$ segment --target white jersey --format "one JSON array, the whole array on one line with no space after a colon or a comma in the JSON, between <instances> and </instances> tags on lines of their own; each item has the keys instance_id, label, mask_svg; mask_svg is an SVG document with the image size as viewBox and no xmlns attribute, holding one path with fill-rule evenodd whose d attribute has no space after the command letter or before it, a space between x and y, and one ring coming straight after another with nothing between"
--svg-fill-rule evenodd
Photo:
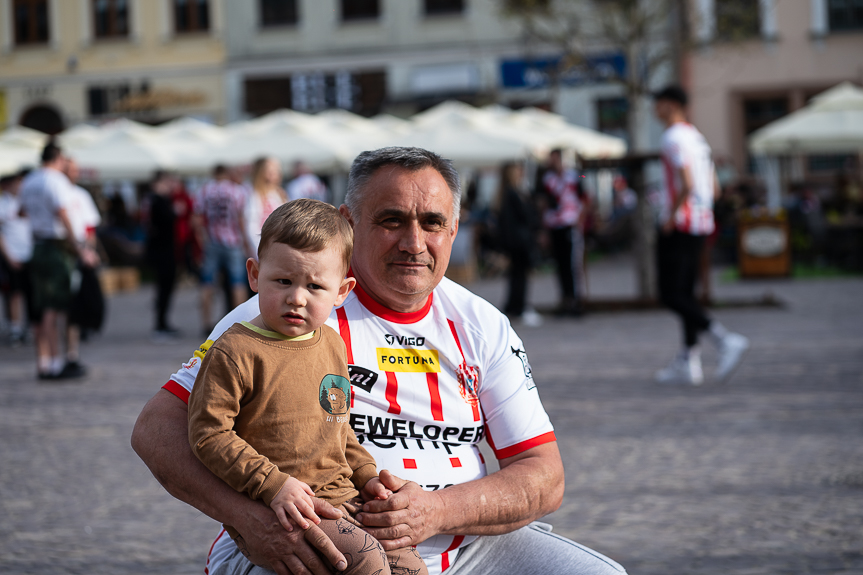
<instances>
[{"instance_id":1,"label":"white jersey","mask_svg":"<svg viewBox=\"0 0 863 575\"><path fill-rule=\"evenodd\" d=\"M297 199L306 198L319 200L325 202L327 201L327 188L319 178L313 174L302 174L294 179L290 182L287 189L288 199L292 201Z\"/></svg>"},{"instance_id":2,"label":"white jersey","mask_svg":"<svg viewBox=\"0 0 863 575\"><path fill-rule=\"evenodd\" d=\"M679 122L669 127L662 135L661 156L663 167L665 194L662 194L661 221L665 221L671 216L670 211L683 188L683 183L679 175L679 170L687 166L692 178L692 188L689 195L674 215L675 229L681 232L694 235L710 235L714 230L713 206L714 190L714 175L715 171L710 148L702 134L691 123Z\"/></svg>"},{"instance_id":3,"label":"white jersey","mask_svg":"<svg viewBox=\"0 0 863 575\"><path fill-rule=\"evenodd\" d=\"M9 256L17 263L27 262L32 258L33 245L32 232L29 219L20 215L21 205L19 197L11 193L3 192L0 196L0 233Z\"/></svg>"},{"instance_id":4,"label":"white jersey","mask_svg":"<svg viewBox=\"0 0 863 575\"><path fill-rule=\"evenodd\" d=\"M345 342L352 384L350 421L361 444L375 457L379 469L388 469L403 479L415 481L428 491L481 478L488 473L477 443L485 437L499 459L515 456L533 447L557 440L536 389L523 345L505 317L489 303L447 279L442 280L421 311L406 314L390 311L371 299L358 285L342 306L334 310L326 324L337 331ZM187 401L202 359L213 340L235 322L252 319L260 313L255 296L225 317L189 362L173 376L164 388ZM477 539L472 536L437 535L417 547L432 574L445 570L451 561L450 552ZM232 541L225 535L220 535L209 558L210 570L231 551Z\"/></svg>"}]
</instances>

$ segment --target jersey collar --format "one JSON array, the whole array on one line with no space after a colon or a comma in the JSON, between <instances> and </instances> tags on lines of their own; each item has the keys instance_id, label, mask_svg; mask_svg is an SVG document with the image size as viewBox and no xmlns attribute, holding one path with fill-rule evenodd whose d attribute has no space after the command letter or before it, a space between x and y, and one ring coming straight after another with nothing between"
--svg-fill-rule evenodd
<instances>
[{"instance_id":1,"label":"jersey collar","mask_svg":"<svg viewBox=\"0 0 863 575\"><path fill-rule=\"evenodd\" d=\"M386 321L401 324L410 324L415 323L425 318L428 314L431 308L433 300L433 293L429 294L427 301L422 308L414 312L397 312L386 307L376 301L362 289L358 282L353 290L362 305L375 315ZM349 269L348 276L353 276L353 271Z\"/></svg>"}]
</instances>

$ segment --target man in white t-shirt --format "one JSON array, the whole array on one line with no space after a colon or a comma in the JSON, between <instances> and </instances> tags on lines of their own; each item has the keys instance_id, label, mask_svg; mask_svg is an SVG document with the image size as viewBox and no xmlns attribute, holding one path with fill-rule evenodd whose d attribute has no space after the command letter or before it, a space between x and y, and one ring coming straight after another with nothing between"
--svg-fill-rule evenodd
<instances>
[{"instance_id":1,"label":"man in white t-shirt","mask_svg":"<svg viewBox=\"0 0 863 575\"><path fill-rule=\"evenodd\" d=\"M681 87L670 86L655 95L655 110L657 116L667 127L662 136L661 151L665 193L661 195L660 228L657 244L657 258L660 301L680 317L683 327L683 347L667 367L657 372L656 378L659 383L680 383L698 385L704 381L698 344L699 333L707 331L719 349L719 363L713 377L720 382L728 378L738 364L749 345L747 337L727 331L719 322L708 317L695 295L695 286L706 237L714 231L713 200L719 188L710 148L702 134L686 120L685 110L687 95Z\"/></svg>"},{"instance_id":2,"label":"man in white t-shirt","mask_svg":"<svg viewBox=\"0 0 863 575\"><path fill-rule=\"evenodd\" d=\"M503 314L483 300L444 277L458 225L460 194L458 175L449 161L417 148L388 148L361 154L352 165L343 213L355 231L351 274L358 280L357 288L327 321L344 339L352 383L350 421L362 445L376 458L382 482L395 493L388 500L369 502L358 518L387 549L416 544L431 574L526 573L613 575L624 569L606 557L550 533L550 527L534 521L558 508L563 498L563 468L551 423L541 404L522 343ZM207 569L212 575L237 574L243 555L280 573L330 573L314 548L333 565L344 570L344 559L315 526L304 534L284 530L268 507L242 496L210 474L192 455L187 439L186 402L202 358L216 337L234 323L260 313L255 297L221 320L208 340L142 410L131 444L168 491L219 521L233 525L242 535L235 543L220 533L211 551ZM500 470L489 475L476 444L485 436L499 461ZM329 517L331 512L318 501L315 511Z\"/></svg>"},{"instance_id":3,"label":"man in white t-shirt","mask_svg":"<svg viewBox=\"0 0 863 575\"><path fill-rule=\"evenodd\" d=\"M36 332L38 378L47 380L67 377L62 372L66 362L60 352L60 328L71 301L71 273L76 257L87 262L93 262L96 257L95 252L85 245L75 241L74 231L67 210L71 195L71 184L63 171L66 161L60 148L50 141L43 150L41 168L30 173L23 181L20 194L23 209L30 220L34 243L34 249L31 264L31 276L34 313L41 314L41 321Z\"/></svg>"}]
</instances>

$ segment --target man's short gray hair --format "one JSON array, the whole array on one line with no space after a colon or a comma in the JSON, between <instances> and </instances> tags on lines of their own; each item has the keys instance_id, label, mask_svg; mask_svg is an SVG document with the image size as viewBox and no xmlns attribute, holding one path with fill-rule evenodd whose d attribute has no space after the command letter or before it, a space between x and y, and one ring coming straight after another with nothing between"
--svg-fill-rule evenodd
<instances>
[{"instance_id":1,"label":"man's short gray hair","mask_svg":"<svg viewBox=\"0 0 863 575\"><path fill-rule=\"evenodd\" d=\"M459 176L451 160L445 159L430 151L414 147L389 147L376 150L363 152L357 156L352 165L348 178L345 203L352 214L358 215L361 211L366 184L379 169L386 166L396 166L412 171L417 171L429 167L435 169L444 179L452 194L453 202L453 227L459 218L461 193Z\"/></svg>"}]
</instances>

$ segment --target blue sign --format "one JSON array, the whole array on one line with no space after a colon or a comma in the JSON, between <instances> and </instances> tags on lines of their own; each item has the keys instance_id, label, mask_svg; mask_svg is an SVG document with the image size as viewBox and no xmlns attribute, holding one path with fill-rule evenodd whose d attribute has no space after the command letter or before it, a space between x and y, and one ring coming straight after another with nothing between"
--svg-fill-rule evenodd
<instances>
[{"instance_id":1,"label":"blue sign","mask_svg":"<svg viewBox=\"0 0 863 575\"><path fill-rule=\"evenodd\" d=\"M550 86L552 74L560 73L558 80L560 85L571 86L607 82L617 78L625 77L626 71L626 57L621 53L608 53L589 56L581 63L560 72L559 68L562 60L561 56L541 58L526 60L505 60L501 62L501 75L503 88L544 88Z\"/></svg>"}]
</instances>

